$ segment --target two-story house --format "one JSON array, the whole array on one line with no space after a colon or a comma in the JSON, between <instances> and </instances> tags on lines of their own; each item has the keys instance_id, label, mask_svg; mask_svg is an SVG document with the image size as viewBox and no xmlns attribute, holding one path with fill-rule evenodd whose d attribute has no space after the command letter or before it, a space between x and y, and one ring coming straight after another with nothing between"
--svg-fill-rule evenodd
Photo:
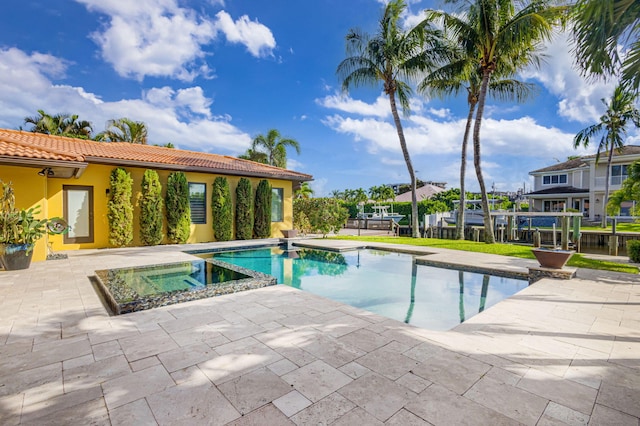
<instances>
[{"instance_id":1,"label":"two-story house","mask_svg":"<svg viewBox=\"0 0 640 426\"><path fill-rule=\"evenodd\" d=\"M534 178L533 191L527 194L530 206L530 211L553 212L571 209L583 212L584 216L590 220L599 220L605 211L604 204L604 198L607 164L607 152L602 152L596 163L596 154L573 159L547 167L529 172ZM640 146L631 145L614 152L611 165L609 189L611 193L620 188L622 183L627 177L627 167L635 161L640 160ZM629 216L633 202L624 202L619 216Z\"/></svg>"}]
</instances>

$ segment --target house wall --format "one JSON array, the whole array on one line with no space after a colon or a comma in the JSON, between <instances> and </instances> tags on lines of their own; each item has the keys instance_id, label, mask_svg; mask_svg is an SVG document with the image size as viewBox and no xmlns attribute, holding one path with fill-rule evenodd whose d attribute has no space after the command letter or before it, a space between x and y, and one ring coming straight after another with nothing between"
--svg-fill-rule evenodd
<instances>
[{"instance_id":1,"label":"house wall","mask_svg":"<svg viewBox=\"0 0 640 426\"><path fill-rule=\"evenodd\" d=\"M52 217L48 209L48 203L46 202L47 178L36 174L42 169L36 168L9 166L0 166L0 180L6 183L12 183L15 195L16 207L19 209L27 209L33 207L39 208L40 213L35 216L39 218ZM33 260L37 261L46 259L46 237L38 241L34 249Z\"/></svg>"},{"instance_id":2,"label":"house wall","mask_svg":"<svg viewBox=\"0 0 640 426\"><path fill-rule=\"evenodd\" d=\"M34 261L46 259L46 239L52 244L53 251L110 247L108 240L108 225L107 210L109 182L111 172L116 166L98 165L89 165L79 178L62 179L37 176L39 169L23 167L4 166L0 167L0 179L13 182L16 195L17 208L26 208L38 205L43 206L41 217L63 217L63 185L93 186L94 208L93 212L94 228L94 243L64 244L63 235L49 235L38 242L34 255ZM206 242L215 241L212 225L212 215L209 207L213 180L220 175L202 173L186 172L187 180L191 182L205 183L207 191L207 213L206 224L192 224L189 243ZM293 194L291 181L268 179L273 188L283 188L284 200L284 221L272 223L272 237L282 237L281 231L293 228ZM142 178L146 169L142 168L126 167L133 180L134 228L134 239L131 245L135 246L140 245L139 210L138 199L140 195ZM235 207L235 191L240 176L227 176L233 201ZM166 183L170 171L158 170L160 181L163 187L162 193L164 198L166 192ZM255 191L261 178L249 178ZM165 236L164 243L168 243Z\"/></svg>"}]
</instances>

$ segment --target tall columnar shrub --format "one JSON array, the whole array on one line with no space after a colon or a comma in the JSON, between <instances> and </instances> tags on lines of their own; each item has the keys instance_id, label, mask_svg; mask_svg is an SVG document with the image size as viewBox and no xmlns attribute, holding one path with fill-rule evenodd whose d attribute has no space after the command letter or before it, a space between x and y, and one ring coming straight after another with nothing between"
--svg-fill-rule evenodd
<instances>
[{"instance_id":1,"label":"tall columnar shrub","mask_svg":"<svg viewBox=\"0 0 640 426\"><path fill-rule=\"evenodd\" d=\"M107 206L108 212L107 214L109 223L109 243L114 246L118 247L122 247L130 244L133 239L133 217L132 188L133 180L128 172L122 168L116 168L111 172L110 181L110 199Z\"/></svg>"},{"instance_id":2,"label":"tall columnar shrub","mask_svg":"<svg viewBox=\"0 0 640 426\"><path fill-rule=\"evenodd\" d=\"M173 243L186 243L190 235L190 225L191 221L190 216L189 193L187 180L184 172L176 172L170 174L167 181L166 202L167 228L167 237Z\"/></svg>"},{"instance_id":3,"label":"tall columnar shrub","mask_svg":"<svg viewBox=\"0 0 640 426\"><path fill-rule=\"evenodd\" d=\"M217 241L228 241L233 239L233 207L229 185L226 177L217 177L213 183L211 202L214 236Z\"/></svg>"},{"instance_id":4,"label":"tall columnar shrub","mask_svg":"<svg viewBox=\"0 0 640 426\"><path fill-rule=\"evenodd\" d=\"M254 214L253 205L253 190L250 180L246 178L241 178L236 188L236 239L241 240L251 239L253 236Z\"/></svg>"},{"instance_id":5,"label":"tall columnar shrub","mask_svg":"<svg viewBox=\"0 0 640 426\"><path fill-rule=\"evenodd\" d=\"M272 188L268 181L263 179L259 183L256 189L254 209L255 207L254 226L254 236L257 238L269 238L271 235L271 208Z\"/></svg>"},{"instance_id":6,"label":"tall columnar shrub","mask_svg":"<svg viewBox=\"0 0 640 426\"><path fill-rule=\"evenodd\" d=\"M161 193L162 189L158 174L155 170L146 170L143 176L142 182L141 195L139 200L140 208L140 237L142 245L156 245L161 243L164 237L163 232L163 201Z\"/></svg>"}]
</instances>

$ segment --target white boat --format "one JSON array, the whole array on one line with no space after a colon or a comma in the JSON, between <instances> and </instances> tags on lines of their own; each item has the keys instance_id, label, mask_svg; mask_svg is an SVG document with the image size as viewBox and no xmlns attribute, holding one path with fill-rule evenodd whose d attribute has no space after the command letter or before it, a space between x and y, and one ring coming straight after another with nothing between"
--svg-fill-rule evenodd
<instances>
[{"instance_id":1,"label":"white boat","mask_svg":"<svg viewBox=\"0 0 640 426\"><path fill-rule=\"evenodd\" d=\"M464 216L466 226L484 226L484 213L481 204L481 200L466 200L467 205L471 205L469 208L465 209ZM457 205L460 202L456 200L452 202L456 205L455 210L451 212L451 217L448 218L444 218L445 222L452 224L457 224L457 216L458 212ZM507 223L506 216L497 214L499 215L492 215L494 224L501 225L506 225ZM500 212L494 210L495 213Z\"/></svg>"},{"instance_id":2,"label":"white boat","mask_svg":"<svg viewBox=\"0 0 640 426\"><path fill-rule=\"evenodd\" d=\"M386 206L376 205L372 207L374 211L373 213L358 213L359 218L363 218L376 220L385 220L390 219L397 223L406 216L388 211L390 207Z\"/></svg>"}]
</instances>

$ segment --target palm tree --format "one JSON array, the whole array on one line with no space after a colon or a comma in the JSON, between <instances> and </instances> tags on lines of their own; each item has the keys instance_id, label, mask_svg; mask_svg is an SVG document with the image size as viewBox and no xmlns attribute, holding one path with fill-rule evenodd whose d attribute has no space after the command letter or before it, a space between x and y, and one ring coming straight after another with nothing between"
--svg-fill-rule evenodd
<instances>
[{"instance_id":1,"label":"palm tree","mask_svg":"<svg viewBox=\"0 0 640 426\"><path fill-rule=\"evenodd\" d=\"M464 226L466 203L466 195L465 182L468 141L479 96L482 77L476 55L472 56L463 56L442 67L426 77L418 86L418 91L425 94L442 98L457 95L461 92L466 91L469 108L462 143L460 173L460 202L458 208L456 227L456 239L464 239ZM505 78L515 73L514 67L505 60L503 69L496 74L504 75L504 79L489 82L488 95L500 100L515 100L522 103L535 93L535 85ZM435 19L440 12L430 11L428 19Z\"/></svg>"},{"instance_id":2,"label":"palm tree","mask_svg":"<svg viewBox=\"0 0 640 426\"><path fill-rule=\"evenodd\" d=\"M263 149L267 159L267 164L282 168L286 168L287 161L286 148L291 147L295 149L298 154L300 154L300 145L295 139L287 138L283 138L278 130L272 129L265 135L260 134L254 138L253 143L251 148L254 152L261 153L260 149Z\"/></svg>"},{"instance_id":3,"label":"palm tree","mask_svg":"<svg viewBox=\"0 0 640 426\"><path fill-rule=\"evenodd\" d=\"M419 236L415 173L407 147L402 125L397 109L396 97L406 116L410 110L409 100L412 92L409 82L416 80L420 74L436 67L435 63L448 53L442 44L441 32L431 28L426 21L407 31L400 28L399 20L406 7L405 0L392 0L387 5L379 22L378 32L372 36L351 28L346 37L346 49L348 57L339 64L337 72L341 79L343 90L347 91L351 86L374 85L382 83L384 92L389 98L391 111L406 165L410 176L412 197L412 235L415 239Z\"/></svg>"},{"instance_id":4,"label":"palm tree","mask_svg":"<svg viewBox=\"0 0 640 426\"><path fill-rule=\"evenodd\" d=\"M24 118L24 123L32 125L31 131L35 133L41 133L79 138L89 138L93 129L91 123L85 120L79 120L79 115L63 114L50 115L41 109L37 111L38 115Z\"/></svg>"},{"instance_id":5,"label":"palm tree","mask_svg":"<svg viewBox=\"0 0 640 426\"><path fill-rule=\"evenodd\" d=\"M609 197L610 170L614 150L620 150L624 145L624 138L627 133L627 126L632 122L636 127L640 127L640 112L635 105L639 93L626 90L622 85L618 85L615 89L612 97L608 102L604 99L601 100L607 108L606 112L600 118L600 122L590 126L578 132L574 138L574 148L581 146L587 147L595 136L602 135L598 145L596 157L596 164L599 160L599 156L602 151L608 152L608 156L605 183L605 192L603 201L603 205L606 209ZM606 211L604 211L602 218L602 227L606 227Z\"/></svg>"},{"instance_id":6,"label":"palm tree","mask_svg":"<svg viewBox=\"0 0 640 426\"><path fill-rule=\"evenodd\" d=\"M300 188L295 191L295 198L304 199L309 199L314 193L313 189L310 186L308 182L304 182L300 187Z\"/></svg>"},{"instance_id":7,"label":"palm tree","mask_svg":"<svg viewBox=\"0 0 640 426\"><path fill-rule=\"evenodd\" d=\"M640 41L638 37L640 30L640 3L636 0L579 0L575 6L573 17L576 61L585 73L601 75L617 75L621 70L621 84L633 91L637 91L640 87ZM629 49L625 56L621 59L619 45L628 45Z\"/></svg>"},{"instance_id":8,"label":"palm tree","mask_svg":"<svg viewBox=\"0 0 640 426\"><path fill-rule=\"evenodd\" d=\"M94 140L112 142L127 142L137 144L147 144L148 132L146 124L140 121L135 121L125 117L117 119L112 119L107 122L105 131L97 134Z\"/></svg>"},{"instance_id":9,"label":"palm tree","mask_svg":"<svg viewBox=\"0 0 640 426\"><path fill-rule=\"evenodd\" d=\"M238 157L238 158L252 161L264 164L268 164L268 159L267 155L263 152L257 151L251 148L249 148L245 153L239 156Z\"/></svg>"},{"instance_id":10,"label":"palm tree","mask_svg":"<svg viewBox=\"0 0 640 426\"><path fill-rule=\"evenodd\" d=\"M493 79L500 77L505 69L514 72L528 64L539 65L539 58L537 52L541 46L541 42L547 40L551 37L553 26L569 8L562 6L550 7L550 0L535 0L517 11L513 0L476 0L462 16L440 12L433 14L443 19L444 27L458 42L462 48L464 57L475 58L481 76L477 98L477 108L473 130L474 166L480 188L484 215L485 243L495 243L486 187L481 167L481 155L480 132L488 90Z\"/></svg>"}]
</instances>

